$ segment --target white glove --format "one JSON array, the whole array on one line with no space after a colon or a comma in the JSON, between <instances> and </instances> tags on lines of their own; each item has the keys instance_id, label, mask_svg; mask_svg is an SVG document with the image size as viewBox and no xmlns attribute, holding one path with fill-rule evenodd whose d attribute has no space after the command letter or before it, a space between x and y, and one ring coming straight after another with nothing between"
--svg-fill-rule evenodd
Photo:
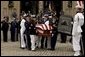
<instances>
[{"instance_id":1,"label":"white glove","mask_svg":"<svg viewBox=\"0 0 85 57\"><path fill-rule=\"evenodd\" d=\"M70 23L73 24L73 22Z\"/></svg>"}]
</instances>

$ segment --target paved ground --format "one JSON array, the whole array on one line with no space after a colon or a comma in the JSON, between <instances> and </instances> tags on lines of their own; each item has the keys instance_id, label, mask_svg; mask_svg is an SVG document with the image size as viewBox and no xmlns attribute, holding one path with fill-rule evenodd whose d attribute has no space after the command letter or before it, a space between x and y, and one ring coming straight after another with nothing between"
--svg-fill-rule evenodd
<instances>
[{"instance_id":1,"label":"paved ground","mask_svg":"<svg viewBox=\"0 0 85 57\"><path fill-rule=\"evenodd\" d=\"M67 42L68 43L60 43L60 38L58 34L58 40L56 45L56 49L53 51L48 50L44 49L36 49L36 51L30 51L26 49L23 49L25 50L20 49L20 42L19 41L17 42L11 42L10 40L7 42L3 42L1 37L1 56L72 56L74 52L73 52L71 43L68 42L68 41L70 37L68 37ZM1 35L2 35L2 34L1 33ZM10 34L9 33L9 35L10 35Z\"/></svg>"},{"instance_id":2,"label":"paved ground","mask_svg":"<svg viewBox=\"0 0 85 57\"><path fill-rule=\"evenodd\" d=\"M19 42L9 42L7 43L1 42L1 56L72 56L74 52L73 53L72 47L70 43L65 43L67 44L64 43L60 44L62 43L57 43L56 48L56 50L54 51L52 51L44 49L36 49L36 51L30 51L26 49L23 50L18 47L20 47Z\"/></svg>"}]
</instances>

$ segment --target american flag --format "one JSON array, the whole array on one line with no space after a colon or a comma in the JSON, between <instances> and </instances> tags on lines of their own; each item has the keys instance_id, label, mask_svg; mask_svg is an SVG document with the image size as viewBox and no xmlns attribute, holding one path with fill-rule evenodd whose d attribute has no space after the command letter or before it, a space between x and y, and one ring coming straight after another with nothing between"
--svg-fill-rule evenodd
<instances>
[{"instance_id":1,"label":"american flag","mask_svg":"<svg viewBox=\"0 0 85 57\"><path fill-rule=\"evenodd\" d=\"M37 32L43 34L45 30L49 30L51 34L52 32L52 26L48 24L37 24L36 27Z\"/></svg>"}]
</instances>

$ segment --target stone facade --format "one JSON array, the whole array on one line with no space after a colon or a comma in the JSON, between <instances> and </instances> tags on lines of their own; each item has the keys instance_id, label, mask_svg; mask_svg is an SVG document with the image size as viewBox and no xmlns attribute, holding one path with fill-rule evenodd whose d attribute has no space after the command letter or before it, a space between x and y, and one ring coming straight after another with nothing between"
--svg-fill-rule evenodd
<instances>
[{"instance_id":1,"label":"stone facade","mask_svg":"<svg viewBox=\"0 0 85 57\"><path fill-rule=\"evenodd\" d=\"M76 10L75 5L76 7L76 1L72 1L72 7L68 7L68 1L63 1L63 10L65 15L75 16L74 15L76 14Z\"/></svg>"},{"instance_id":2,"label":"stone facade","mask_svg":"<svg viewBox=\"0 0 85 57\"><path fill-rule=\"evenodd\" d=\"M9 23L12 19L12 17L11 16L14 9L16 9L17 17L18 18L19 18L20 10L20 1L13 1L14 5L14 7L10 8L9 9L8 3L9 5L9 1L1 1L1 19L2 21L4 16L9 16Z\"/></svg>"},{"instance_id":3,"label":"stone facade","mask_svg":"<svg viewBox=\"0 0 85 57\"><path fill-rule=\"evenodd\" d=\"M16 9L16 12L18 16L16 17L19 18L20 10L20 1L13 1L14 5L14 7L12 8L10 8L8 7L9 1L1 1L1 20L3 20L3 17L7 15L7 17L8 15L10 19L9 20L9 21L13 20L11 19L11 15L12 13L14 8ZM74 16L76 12L75 5L76 7L76 1L72 1L72 7L69 8L68 5L68 1L63 1L63 3L62 8L63 6L62 10L63 10L65 15L67 15ZM43 11L44 7L43 4L44 6L44 1L39 1L38 4L39 2L38 6L38 10L39 8L38 12Z\"/></svg>"}]
</instances>

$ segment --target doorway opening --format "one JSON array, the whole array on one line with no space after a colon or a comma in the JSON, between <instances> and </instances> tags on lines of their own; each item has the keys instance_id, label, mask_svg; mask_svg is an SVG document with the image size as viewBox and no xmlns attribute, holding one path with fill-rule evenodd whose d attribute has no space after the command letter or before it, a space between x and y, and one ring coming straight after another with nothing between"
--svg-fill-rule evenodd
<instances>
[{"instance_id":1,"label":"doorway opening","mask_svg":"<svg viewBox=\"0 0 85 57\"><path fill-rule=\"evenodd\" d=\"M27 14L29 10L31 14L37 14L38 10L37 4L38 5L37 1L20 1L20 9L21 11L19 12L25 11Z\"/></svg>"},{"instance_id":2,"label":"doorway opening","mask_svg":"<svg viewBox=\"0 0 85 57\"><path fill-rule=\"evenodd\" d=\"M55 0L54 2L53 0L54 8L55 9L58 19L60 17L60 13L63 8L63 1Z\"/></svg>"}]
</instances>

